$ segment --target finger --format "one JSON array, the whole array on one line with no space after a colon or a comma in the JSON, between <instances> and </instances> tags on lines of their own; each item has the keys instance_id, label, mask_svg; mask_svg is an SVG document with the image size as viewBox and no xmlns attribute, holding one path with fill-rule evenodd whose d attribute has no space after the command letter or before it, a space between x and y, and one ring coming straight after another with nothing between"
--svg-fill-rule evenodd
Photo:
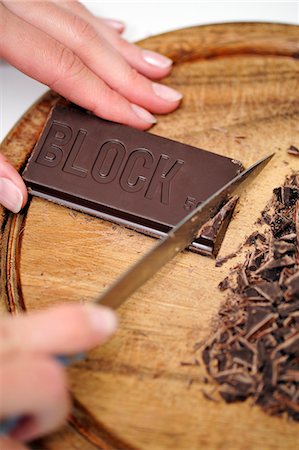
<instances>
[{"instance_id":1,"label":"finger","mask_svg":"<svg viewBox=\"0 0 299 450\"><path fill-rule=\"evenodd\" d=\"M68 1L61 4L87 21L109 41L121 54L125 58L129 64L143 74L152 79L159 79L164 77L169 74L173 62L171 59L156 52L143 49L136 45L130 43L118 36L111 27L116 29L120 28L118 20L114 26L113 21L109 24L109 20L96 17L85 8L82 4L77 1ZM108 24L111 28L107 27Z\"/></svg>"},{"instance_id":2,"label":"finger","mask_svg":"<svg viewBox=\"0 0 299 450\"><path fill-rule=\"evenodd\" d=\"M127 101L123 96L114 91L88 68L82 62L73 52L42 31L14 15L0 3L0 25L2 44L2 55L8 62L35 79L47 85L60 94L77 104L106 119L125 124L141 129L149 128L156 120L148 111Z\"/></svg>"},{"instance_id":3,"label":"finger","mask_svg":"<svg viewBox=\"0 0 299 450\"><path fill-rule=\"evenodd\" d=\"M0 321L0 355L6 357L21 352L50 353L48 354L60 355L84 351L104 342L115 332L117 325L117 320L113 311L107 308L93 305L62 305L45 311L26 314L15 317L6 317Z\"/></svg>"},{"instance_id":4,"label":"finger","mask_svg":"<svg viewBox=\"0 0 299 450\"><path fill-rule=\"evenodd\" d=\"M58 427L66 418L70 409L70 399L68 393L65 373L61 365L53 359L29 354L22 357L9 359L2 365L1 374L2 393L1 398L1 417L11 417L18 416L27 418L10 434L14 438L25 441L34 438L51 431Z\"/></svg>"},{"instance_id":5,"label":"finger","mask_svg":"<svg viewBox=\"0 0 299 450\"><path fill-rule=\"evenodd\" d=\"M27 191L24 183L20 175L11 165L1 153L0 156L0 204L1 204L12 212L17 213L19 212L26 202L28 197Z\"/></svg>"},{"instance_id":6,"label":"finger","mask_svg":"<svg viewBox=\"0 0 299 450\"><path fill-rule=\"evenodd\" d=\"M99 24L105 24L119 33L123 32L125 28L124 22L118 20L106 18L100 18L96 16L89 12L89 11L83 4L76 0L71 0L62 2L59 0L54 0L55 2L76 14L87 20L92 24L96 26Z\"/></svg>"},{"instance_id":7,"label":"finger","mask_svg":"<svg viewBox=\"0 0 299 450\"><path fill-rule=\"evenodd\" d=\"M20 442L18 442L7 436L4 437L0 437L0 449L7 450L29 450L29 448L22 443Z\"/></svg>"},{"instance_id":8,"label":"finger","mask_svg":"<svg viewBox=\"0 0 299 450\"><path fill-rule=\"evenodd\" d=\"M62 43L66 47L71 49L87 66L113 89L133 103L137 104L152 112L161 114L170 112L177 107L182 96L176 91L166 86L152 82L132 68L121 55L84 19L70 13L50 2L33 3L31 7L22 2L8 2L8 7L21 17L35 26L39 27Z\"/></svg>"}]
</instances>

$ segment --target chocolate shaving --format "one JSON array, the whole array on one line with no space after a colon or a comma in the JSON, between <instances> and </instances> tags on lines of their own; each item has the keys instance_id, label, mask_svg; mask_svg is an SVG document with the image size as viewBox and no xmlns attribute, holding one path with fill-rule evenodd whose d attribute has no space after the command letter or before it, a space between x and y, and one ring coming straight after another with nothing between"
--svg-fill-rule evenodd
<instances>
[{"instance_id":1,"label":"chocolate shaving","mask_svg":"<svg viewBox=\"0 0 299 450\"><path fill-rule=\"evenodd\" d=\"M299 156L299 149L293 145L292 145L288 148L287 152L292 155Z\"/></svg>"},{"instance_id":2,"label":"chocolate shaving","mask_svg":"<svg viewBox=\"0 0 299 450\"><path fill-rule=\"evenodd\" d=\"M224 264L229 260L236 257L237 256L237 252L233 252L223 257L216 260L216 267L220 267Z\"/></svg>"},{"instance_id":3,"label":"chocolate shaving","mask_svg":"<svg viewBox=\"0 0 299 450\"><path fill-rule=\"evenodd\" d=\"M250 236L242 246L247 250L245 261L233 268L230 274L218 286L221 291L227 290L230 292L226 302L220 307L218 331L202 349L202 358L210 376L220 384L219 392L222 398L228 403L247 400L249 397L267 413L273 415L286 415L290 418L299 421L299 207L299 172L295 172L287 178L283 186L274 189L273 197L266 207L257 223L263 226L263 232L257 231Z\"/></svg>"},{"instance_id":4,"label":"chocolate shaving","mask_svg":"<svg viewBox=\"0 0 299 450\"><path fill-rule=\"evenodd\" d=\"M299 272L296 272L285 281L285 286L286 284L287 289L285 293L285 297L288 299L297 298L299 299Z\"/></svg>"},{"instance_id":5,"label":"chocolate shaving","mask_svg":"<svg viewBox=\"0 0 299 450\"><path fill-rule=\"evenodd\" d=\"M211 219L199 230L198 235L196 240L199 240L201 244L207 245L208 250L208 254L212 254L215 258L219 251L232 216L236 205L238 200L238 196L234 196L225 203L217 214Z\"/></svg>"}]
</instances>

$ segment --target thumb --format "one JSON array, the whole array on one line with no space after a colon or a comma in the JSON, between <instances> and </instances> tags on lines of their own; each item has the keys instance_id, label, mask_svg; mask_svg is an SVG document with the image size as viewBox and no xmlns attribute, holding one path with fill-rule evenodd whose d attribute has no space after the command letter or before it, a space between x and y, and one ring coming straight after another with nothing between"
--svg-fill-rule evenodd
<instances>
[{"instance_id":1,"label":"thumb","mask_svg":"<svg viewBox=\"0 0 299 450\"><path fill-rule=\"evenodd\" d=\"M26 188L24 182L19 174L10 164L1 153L0 155L0 203L5 207L11 211L15 213L19 212L26 202L28 197Z\"/></svg>"},{"instance_id":2,"label":"thumb","mask_svg":"<svg viewBox=\"0 0 299 450\"><path fill-rule=\"evenodd\" d=\"M18 442L9 437L5 436L1 437L0 438L0 448L4 450L29 450L29 448L22 443L20 442Z\"/></svg>"}]
</instances>

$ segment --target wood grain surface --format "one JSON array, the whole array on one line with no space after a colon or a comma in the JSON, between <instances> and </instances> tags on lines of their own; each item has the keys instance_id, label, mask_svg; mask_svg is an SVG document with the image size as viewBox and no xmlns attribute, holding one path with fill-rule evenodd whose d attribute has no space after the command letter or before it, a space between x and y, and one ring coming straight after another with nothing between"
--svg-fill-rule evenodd
<instances>
[{"instance_id":1,"label":"wood grain surface","mask_svg":"<svg viewBox=\"0 0 299 450\"><path fill-rule=\"evenodd\" d=\"M127 301L119 310L120 328L109 343L90 352L85 360L68 369L74 408L68 424L58 432L33 444L35 449L124 449L165 450L169 449L294 450L299 448L299 425L286 419L268 416L249 402L228 405L219 399L216 386L207 382L205 370L201 362L199 343L207 341L213 330L213 322L224 296L216 287L236 261L235 259L216 269L214 260L184 251L172 261ZM152 37L140 43L142 47L164 53L175 60L173 73L163 82L183 92L184 100L177 112L161 117L150 132L242 160L245 166L274 151L275 157L265 171L247 190L238 205L221 250L221 256L234 251L255 228L255 221L271 196L273 188L282 183L286 175L299 168L299 159L286 153L290 145L299 145L299 28L294 26L250 23L214 25L190 28ZM1 311L16 314L25 309L29 311L64 302L90 301L149 248L154 244L154 240L126 228L73 211L34 197L23 213L16 216L1 210ZM23 167L41 130L51 105L57 100L56 95L50 92L34 105L14 128L4 142L1 149L19 170Z\"/></svg>"}]
</instances>

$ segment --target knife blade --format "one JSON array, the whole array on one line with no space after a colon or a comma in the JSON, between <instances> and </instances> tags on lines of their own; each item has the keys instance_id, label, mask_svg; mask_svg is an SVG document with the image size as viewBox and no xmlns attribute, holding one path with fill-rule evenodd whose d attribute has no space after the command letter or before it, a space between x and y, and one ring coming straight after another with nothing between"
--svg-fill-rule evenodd
<instances>
[{"instance_id":1,"label":"knife blade","mask_svg":"<svg viewBox=\"0 0 299 450\"><path fill-rule=\"evenodd\" d=\"M131 295L160 269L180 252L191 244L202 225L208 221L219 208L224 201L232 194L241 194L244 189L245 185L258 175L269 162L275 154L271 154L253 164L247 169L243 171L192 211L161 239L140 259L113 283L107 290L94 300L97 303L111 308L116 310Z\"/></svg>"}]
</instances>

